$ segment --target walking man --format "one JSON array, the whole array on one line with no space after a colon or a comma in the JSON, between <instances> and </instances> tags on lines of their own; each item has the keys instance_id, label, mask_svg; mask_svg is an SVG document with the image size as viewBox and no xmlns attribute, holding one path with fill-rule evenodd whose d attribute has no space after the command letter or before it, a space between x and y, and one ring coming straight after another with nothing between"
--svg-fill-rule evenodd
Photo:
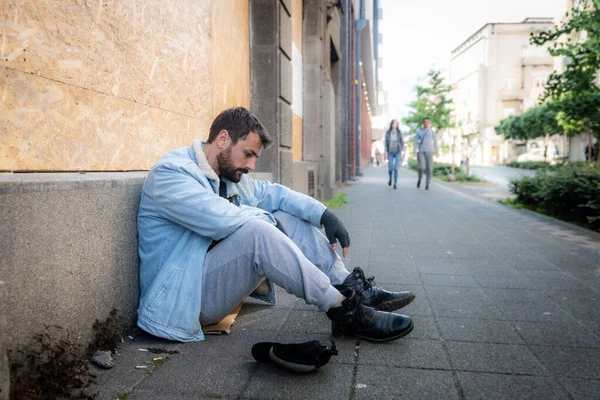
<instances>
[{"instance_id":1,"label":"walking man","mask_svg":"<svg viewBox=\"0 0 600 400\"><path fill-rule=\"evenodd\" d=\"M393 179L393 189L397 189L398 169L402 161L402 152L404 145L404 139L398 125L398 121L394 119L390 124L390 128L386 131L385 140L385 148L388 158L388 169L389 177L388 186L392 186L392 177Z\"/></svg>"},{"instance_id":2,"label":"walking man","mask_svg":"<svg viewBox=\"0 0 600 400\"><path fill-rule=\"evenodd\" d=\"M275 302L274 283L327 313L334 327L347 334L373 341L386 341L403 337L413 329L413 322L409 317L391 312L408 305L416 297L410 292L391 292L375 287L372 278L366 278L362 270L356 267L351 274L335 251L338 240L346 257L350 246L350 238L342 222L319 201L281 185L253 179L246 174L253 170L263 147L272 142L260 121L244 107L224 110L213 122L206 142L194 141L192 145L175 150L161 157L150 171L142 189L138 218L141 298L138 313L138 326L156 336L179 341L198 341L204 338L201 326L215 323L221 320L267 279L266 289L255 296L271 303ZM325 228L325 236L318 230L321 225Z\"/></svg>"},{"instance_id":3,"label":"walking man","mask_svg":"<svg viewBox=\"0 0 600 400\"><path fill-rule=\"evenodd\" d=\"M429 191L429 187L432 175L434 149L435 151L435 156L438 157L438 147L437 136L435 132L431 127L431 120L427 117L422 120L423 128L416 131L414 151L418 161L418 177L417 188L420 188L424 168L427 174L426 179L426 185L425 189Z\"/></svg>"}]
</instances>

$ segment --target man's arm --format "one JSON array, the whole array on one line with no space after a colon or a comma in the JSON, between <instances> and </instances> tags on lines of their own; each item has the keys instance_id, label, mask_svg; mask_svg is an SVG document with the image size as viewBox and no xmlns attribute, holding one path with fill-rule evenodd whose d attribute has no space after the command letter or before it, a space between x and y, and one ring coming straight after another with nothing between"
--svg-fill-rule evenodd
<instances>
[{"instance_id":1,"label":"man's arm","mask_svg":"<svg viewBox=\"0 0 600 400\"><path fill-rule=\"evenodd\" d=\"M263 181L255 180L248 176L243 179L248 179L252 182L254 189L254 194L258 202L257 207L271 213L280 210L307 221L316 227L320 227L320 223L321 217L326 208L321 202L307 195L292 190L280 184L274 184L267 181Z\"/></svg>"},{"instance_id":2,"label":"man's arm","mask_svg":"<svg viewBox=\"0 0 600 400\"><path fill-rule=\"evenodd\" d=\"M349 234L341 221L320 202L311 197L292 190L284 186L264 181L258 181L252 180L255 188L255 195L258 201L258 207L265 210L272 212L279 210L286 212L306 221L317 227L324 226L326 235L334 251L336 248L336 243L339 239L343 249L343 255L345 258L348 253L350 242Z\"/></svg>"},{"instance_id":3,"label":"man's arm","mask_svg":"<svg viewBox=\"0 0 600 400\"><path fill-rule=\"evenodd\" d=\"M158 213L162 216L200 235L218 240L222 239L228 236L249 220L254 219L261 219L275 225L275 219L269 214L254 207L238 207L232 204L227 200L220 197L209 188L203 186L183 168L164 163L150 173L145 190L145 194L153 199Z\"/></svg>"},{"instance_id":4,"label":"man's arm","mask_svg":"<svg viewBox=\"0 0 600 400\"><path fill-rule=\"evenodd\" d=\"M437 134L436 132L432 130L434 144L435 150L435 154L437 158L439 152L438 145Z\"/></svg>"}]
</instances>

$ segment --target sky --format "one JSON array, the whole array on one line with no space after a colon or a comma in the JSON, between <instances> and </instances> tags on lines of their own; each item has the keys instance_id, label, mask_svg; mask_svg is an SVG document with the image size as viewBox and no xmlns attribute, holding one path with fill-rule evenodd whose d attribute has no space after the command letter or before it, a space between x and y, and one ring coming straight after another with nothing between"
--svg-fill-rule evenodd
<instances>
[{"instance_id":1,"label":"sky","mask_svg":"<svg viewBox=\"0 0 600 400\"><path fill-rule=\"evenodd\" d=\"M405 117L408 112L407 104L415 99L414 87L427 73L432 67L448 72L450 53L463 42L487 23L496 22L519 22L528 17L557 17L563 15L566 11L567 0L381 0L383 15L381 26L383 37L381 52L383 66L380 79L388 93L388 100L390 112L386 119Z\"/></svg>"}]
</instances>

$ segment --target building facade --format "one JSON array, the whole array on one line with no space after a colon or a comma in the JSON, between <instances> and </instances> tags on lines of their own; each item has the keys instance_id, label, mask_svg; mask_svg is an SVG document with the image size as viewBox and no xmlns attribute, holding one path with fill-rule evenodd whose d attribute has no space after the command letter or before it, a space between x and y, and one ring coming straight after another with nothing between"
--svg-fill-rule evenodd
<instances>
[{"instance_id":1,"label":"building facade","mask_svg":"<svg viewBox=\"0 0 600 400\"><path fill-rule=\"evenodd\" d=\"M10 332L0 336L0 344L12 349L27 343L43 324L57 324L88 339L95 319L103 320L114 307L130 322L134 321L139 298L136 216L141 188L148 170L166 152L207 138L211 120L225 108L239 106L250 108L261 120L274 140L272 146L262 152L254 174L324 200L330 199L341 185L357 176L367 153L360 141L370 143L370 114L374 108L374 69L371 22L374 0L204 0L200 2L187 0L99 2L94 7L78 2L24 2L9 0L1 11L0 90L0 260L0 288Z\"/></svg>"},{"instance_id":2,"label":"building facade","mask_svg":"<svg viewBox=\"0 0 600 400\"><path fill-rule=\"evenodd\" d=\"M517 154L526 150L506 141L502 135L497 135L494 128L501 120L511 115L518 115L537 104L539 96L544 90L545 82L554 69L554 61L547 49L529 45L530 33L551 29L553 25L552 18L528 18L519 23L488 23L451 52L450 79L458 128L453 131L453 135L462 137L462 147L455 156L462 160L468 154L472 163L482 165L496 165L516 158Z\"/></svg>"}]
</instances>

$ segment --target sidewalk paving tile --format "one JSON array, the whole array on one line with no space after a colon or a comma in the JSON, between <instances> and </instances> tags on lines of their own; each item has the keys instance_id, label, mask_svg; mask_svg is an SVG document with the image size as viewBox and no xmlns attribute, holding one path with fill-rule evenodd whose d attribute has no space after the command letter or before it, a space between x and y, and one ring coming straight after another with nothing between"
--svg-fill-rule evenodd
<instances>
[{"instance_id":1,"label":"sidewalk paving tile","mask_svg":"<svg viewBox=\"0 0 600 400\"><path fill-rule=\"evenodd\" d=\"M395 368L360 365L357 371L354 398L358 400L385 399L404 399L437 400L441 399L450 400L458 400L459 396L454 384L452 372L448 371L443 371L419 369Z\"/></svg>"},{"instance_id":2,"label":"sidewalk paving tile","mask_svg":"<svg viewBox=\"0 0 600 400\"><path fill-rule=\"evenodd\" d=\"M318 311L313 305L313 311L305 310L292 310L284 324L282 330L292 332L316 333L323 334L331 334L331 322L323 312Z\"/></svg>"},{"instance_id":3,"label":"sidewalk paving tile","mask_svg":"<svg viewBox=\"0 0 600 400\"><path fill-rule=\"evenodd\" d=\"M510 322L489 320L482 320L473 318L439 317L438 322L442 336L445 340L452 341L477 342L502 343L505 344L526 344Z\"/></svg>"},{"instance_id":4,"label":"sidewalk paving tile","mask_svg":"<svg viewBox=\"0 0 600 400\"><path fill-rule=\"evenodd\" d=\"M373 343L365 342L361 343L359 355L359 363L362 365L381 365L393 367L401 367L431 369L443 369L447 370L451 369L449 360L441 341L413 339L402 339L386 343Z\"/></svg>"},{"instance_id":5,"label":"sidewalk paving tile","mask_svg":"<svg viewBox=\"0 0 600 400\"><path fill-rule=\"evenodd\" d=\"M421 277L424 285L443 286L473 287L479 287L479 284L473 277L464 275L451 275L443 274L445 275L435 274L423 274L422 272Z\"/></svg>"},{"instance_id":6,"label":"sidewalk paving tile","mask_svg":"<svg viewBox=\"0 0 600 400\"><path fill-rule=\"evenodd\" d=\"M585 380L565 379L561 381L571 395L573 399L578 400L587 400L596 399L600 398L600 379L594 380Z\"/></svg>"},{"instance_id":7,"label":"sidewalk paving tile","mask_svg":"<svg viewBox=\"0 0 600 400\"><path fill-rule=\"evenodd\" d=\"M552 373L558 377L564 378L587 379L598 379L600 376L600 349L578 348L573 348L558 346L529 346L529 348L535 355L548 369Z\"/></svg>"},{"instance_id":8,"label":"sidewalk paving tile","mask_svg":"<svg viewBox=\"0 0 600 400\"><path fill-rule=\"evenodd\" d=\"M519 275L512 276L474 276L474 280L482 287L491 288L518 289L535 289L536 285L527 278Z\"/></svg>"},{"instance_id":9,"label":"sidewalk paving tile","mask_svg":"<svg viewBox=\"0 0 600 400\"><path fill-rule=\"evenodd\" d=\"M421 339L440 340L440 335L436 326L434 317L429 316L425 316L417 314L408 309L411 305L399 311L400 312L410 316L414 322L414 326L413 331L406 337L409 339Z\"/></svg>"},{"instance_id":10,"label":"sidewalk paving tile","mask_svg":"<svg viewBox=\"0 0 600 400\"><path fill-rule=\"evenodd\" d=\"M466 400L503 400L507 399L516 400L540 399L549 400L560 400L568 398L567 392L552 378L533 376L527 376L496 374L467 372L458 372L457 375Z\"/></svg>"},{"instance_id":11,"label":"sidewalk paving tile","mask_svg":"<svg viewBox=\"0 0 600 400\"><path fill-rule=\"evenodd\" d=\"M600 338L591 332L586 328L577 323L547 322L531 322L521 321L513 323L516 329L523 338L527 344L547 345L590 348L600 348Z\"/></svg>"},{"instance_id":12,"label":"sidewalk paving tile","mask_svg":"<svg viewBox=\"0 0 600 400\"><path fill-rule=\"evenodd\" d=\"M517 345L482 343L450 342L446 343L452 364L455 369L466 371L517 374L529 374L539 376L544 376L548 375L547 371L526 346Z\"/></svg>"},{"instance_id":13,"label":"sidewalk paving tile","mask_svg":"<svg viewBox=\"0 0 600 400\"><path fill-rule=\"evenodd\" d=\"M141 382L134 390L147 391L163 395L165 399L175 392L189 397L198 396L237 396L242 392L251 375L256 371L258 365L255 361L232 359L222 359L216 358L208 360L204 358L198 358L197 360L184 363L166 363L157 370L147 379Z\"/></svg>"},{"instance_id":14,"label":"sidewalk paving tile","mask_svg":"<svg viewBox=\"0 0 600 400\"><path fill-rule=\"evenodd\" d=\"M354 368L353 364L327 364L313 373L300 374L285 370L273 364L261 364L240 396L253 399L279 399L283 400L294 399L321 399L325 400L336 399L346 399L350 397L352 380Z\"/></svg>"}]
</instances>

